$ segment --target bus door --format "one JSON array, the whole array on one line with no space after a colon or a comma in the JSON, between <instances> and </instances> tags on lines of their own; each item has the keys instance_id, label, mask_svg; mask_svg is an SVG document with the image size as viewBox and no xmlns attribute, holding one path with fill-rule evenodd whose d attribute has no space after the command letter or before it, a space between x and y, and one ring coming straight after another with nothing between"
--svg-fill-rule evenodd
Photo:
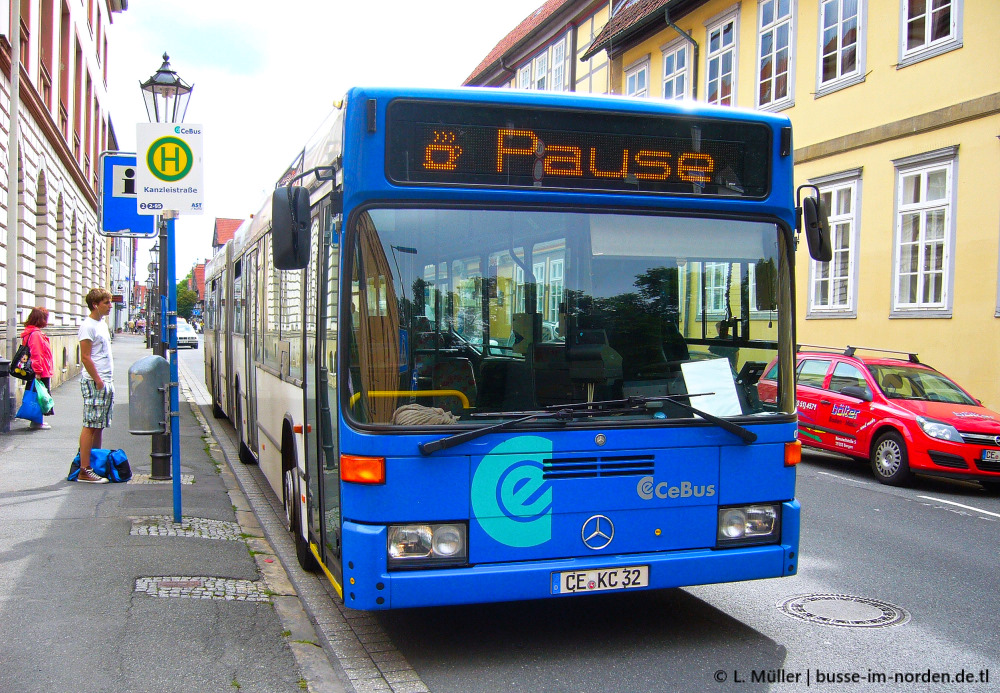
<instances>
[{"instance_id":1,"label":"bus door","mask_svg":"<svg viewBox=\"0 0 1000 693\"><path fill-rule=\"evenodd\" d=\"M320 540L323 560L328 570L340 582L342 573L341 560L341 526L339 448L338 440L339 402L337 395L337 351L340 253L339 238L334 225L335 220L329 199L320 204L312 225L312 247L318 250L311 266L316 268L316 289L308 292L316 301L315 309L308 311L316 316L315 337L310 341L316 346L306 354L315 362L308 364L307 371L315 376L315 387L310 383L309 405L314 406L316 421L313 453L307 456L307 471L310 502L308 523L311 534Z\"/></svg>"},{"instance_id":2,"label":"bus door","mask_svg":"<svg viewBox=\"0 0 1000 693\"><path fill-rule=\"evenodd\" d=\"M256 287L258 264L258 250L255 248L246 255L244 271L245 321L245 332L246 346L244 350L245 358L245 382L243 386L245 391L247 423L245 430L245 444L254 456L258 456L258 432L256 410L257 406L256 387L256 370L255 366L256 342L258 331L256 327L260 319L258 307L258 292Z\"/></svg>"}]
</instances>

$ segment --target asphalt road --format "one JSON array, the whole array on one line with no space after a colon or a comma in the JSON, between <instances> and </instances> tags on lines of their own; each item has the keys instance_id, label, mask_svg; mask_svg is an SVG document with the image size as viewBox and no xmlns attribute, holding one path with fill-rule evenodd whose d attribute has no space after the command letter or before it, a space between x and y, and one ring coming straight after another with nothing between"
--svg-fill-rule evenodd
<instances>
[{"instance_id":1,"label":"asphalt road","mask_svg":"<svg viewBox=\"0 0 1000 693\"><path fill-rule=\"evenodd\" d=\"M373 619L430 691L464 693L509 691L550 692L810 690L863 691L987 691L1000 683L1000 600L996 575L1000 525L1000 498L971 483L918 477L911 488L892 488L877 484L867 466L844 458L808 452L799 468L797 495L803 507L799 575L789 578L663 591L597 595L552 600L376 613ZM794 617L804 612L825 622Z\"/></svg>"}]
</instances>

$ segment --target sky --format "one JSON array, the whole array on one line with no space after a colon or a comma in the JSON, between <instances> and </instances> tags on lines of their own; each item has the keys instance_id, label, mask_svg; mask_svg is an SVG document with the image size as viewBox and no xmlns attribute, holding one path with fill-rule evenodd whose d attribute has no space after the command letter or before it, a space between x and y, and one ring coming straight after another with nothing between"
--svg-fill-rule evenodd
<instances>
[{"instance_id":1,"label":"sky","mask_svg":"<svg viewBox=\"0 0 1000 693\"><path fill-rule=\"evenodd\" d=\"M181 281L195 264L210 258L215 217L245 219L263 207L275 183L338 100L353 86L458 87L507 33L543 4L545 0L359 0L284 0L129 0L127 11L114 15L109 34L108 85L109 107L120 151L136 151L136 124L149 122L139 86L159 69L165 51L177 75L194 86L185 122L203 125L205 210L203 215L183 215L176 222L176 274ZM152 241L142 240L137 258L137 279L144 282Z\"/></svg>"}]
</instances>

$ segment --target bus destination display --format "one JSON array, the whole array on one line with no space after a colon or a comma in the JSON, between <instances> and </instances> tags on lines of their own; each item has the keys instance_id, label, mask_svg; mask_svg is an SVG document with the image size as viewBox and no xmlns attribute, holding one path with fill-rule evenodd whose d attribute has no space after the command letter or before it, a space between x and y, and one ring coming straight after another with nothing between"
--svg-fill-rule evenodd
<instances>
[{"instance_id":1,"label":"bus destination display","mask_svg":"<svg viewBox=\"0 0 1000 693\"><path fill-rule=\"evenodd\" d=\"M392 181L405 184L436 184L497 187L571 189L763 198L769 193L771 132L766 125L668 115L658 117L602 112L585 113L515 107L398 101L389 106L387 145L387 174Z\"/></svg>"}]
</instances>

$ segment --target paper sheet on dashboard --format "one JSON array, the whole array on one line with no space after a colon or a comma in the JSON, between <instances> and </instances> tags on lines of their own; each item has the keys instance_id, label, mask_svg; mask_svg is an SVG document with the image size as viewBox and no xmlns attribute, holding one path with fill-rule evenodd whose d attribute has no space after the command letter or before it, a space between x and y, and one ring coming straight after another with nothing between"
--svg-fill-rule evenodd
<instances>
[{"instance_id":1,"label":"paper sheet on dashboard","mask_svg":"<svg viewBox=\"0 0 1000 693\"><path fill-rule=\"evenodd\" d=\"M725 416L740 415L742 412L729 360L725 358L681 363L681 368L688 393L714 393L690 398L690 405L715 416Z\"/></svg>"}]
</instances>

